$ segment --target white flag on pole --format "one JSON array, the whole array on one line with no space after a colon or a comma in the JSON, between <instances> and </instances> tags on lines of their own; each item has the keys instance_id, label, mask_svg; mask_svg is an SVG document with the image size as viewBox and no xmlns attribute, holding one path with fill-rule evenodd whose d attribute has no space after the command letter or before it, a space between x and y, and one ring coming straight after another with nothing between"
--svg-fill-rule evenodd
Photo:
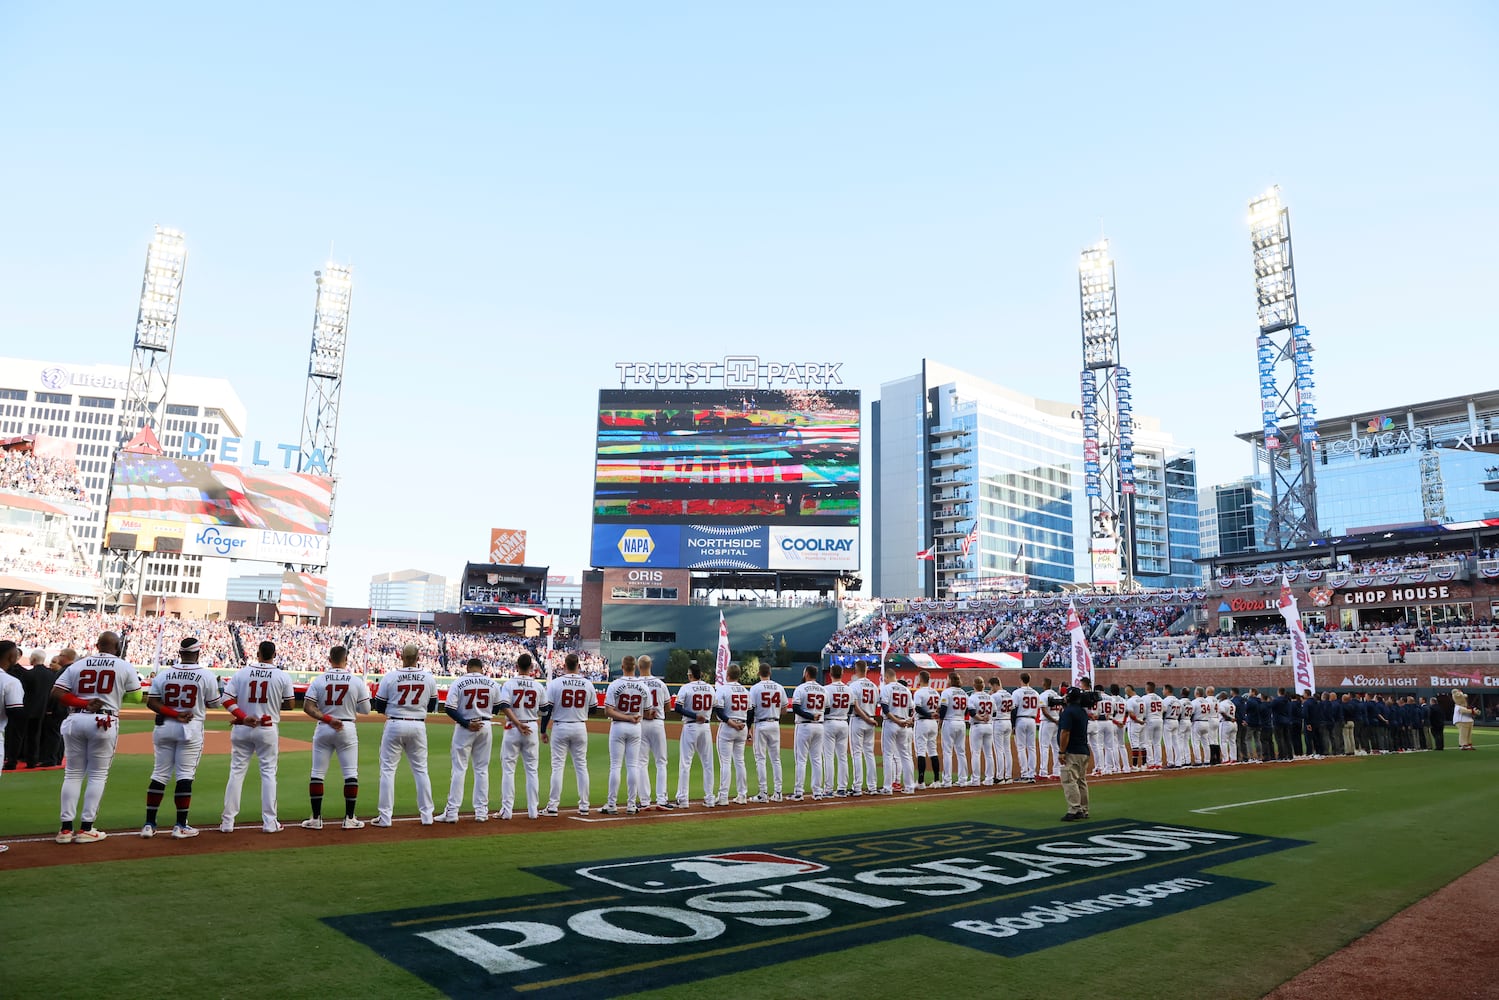
<instances>
[{"instance_id":1,"label":"white flag on pole","mask_svg":"<svg viewBox=\"0 0 1499 1000\"><path fill-rule=\"evenodd\" d=\"M1294 691L1306 696L1315 692L1315 672L1309 645L1299 614L1298 604L1284 571L1281 576L1281 590L1278 609L1287 626L1291 647Z\"/></svg>"},{"instance_id":2,"label":"white flag on pole","mask_svg":"<svg viewBox=\"0 0 1499 1000\"><path fill-rule=\"evenodd\" d=\"M1071 650L1071 682L1073 686L1080 686L1086 679L1091 680L1096 679L1093 674L1094 668L1093 662L1082 623L1073 603L1069 597L1066 625L1069 634Z\"/></svg>"},{"instance_id":3,"label":"white flag on pole","mask_svg":"<svg viewBox=\"0 0 1499 1000\"><path fill-rule=\"evenodd\" d=\"M888 621L882 619L881 624L881 652L880 659L881 671L883 671L885 663L888 657L890 641L890 635Z\"/></svg>"},{"instance_id":4,"label":"white flag on pole","mask_svg":"<svg viewBox=\"0 0 1499 1000\"><path fill-rule=\"evenodd\" d=\"M730 652L729 637L723 612L720 610L720 623L719 636L715 664L715 684L720 685L727 683L730 658Z\"/></svg>"}]
</instances>

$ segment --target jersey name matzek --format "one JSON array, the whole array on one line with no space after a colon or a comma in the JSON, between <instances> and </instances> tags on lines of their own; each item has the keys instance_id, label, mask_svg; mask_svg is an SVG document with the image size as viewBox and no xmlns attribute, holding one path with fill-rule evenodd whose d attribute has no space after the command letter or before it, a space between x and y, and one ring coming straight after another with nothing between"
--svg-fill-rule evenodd
<instances>
[{"instance_id":1,"label":"jersey name matzek","mask_svg":"<svg viewBox=\"0 0 1499 1000\"><path fill-rule=\"evenodd\" d=\"M452 996L472 994L611 997L916 934L998 955L1015 956L1226 899L1270 884L1206 873L1230 861L1305 845L1303 841L1119 819L1078 828L1027 831L981 823L962 823L762 846L525 869L565 887L559 892L333 918L325 922Z\"/></svg>"}]
</instances>

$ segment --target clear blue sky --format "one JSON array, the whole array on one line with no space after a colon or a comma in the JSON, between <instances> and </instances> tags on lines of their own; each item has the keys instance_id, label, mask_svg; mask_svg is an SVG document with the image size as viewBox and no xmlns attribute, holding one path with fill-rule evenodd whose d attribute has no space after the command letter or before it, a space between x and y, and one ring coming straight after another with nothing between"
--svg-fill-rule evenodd
<instances>
[{"instance_id":1,"label":"clear blue sky","mask_svg":"<svg viewBox=\"0 0 1499 1000\"><path fill-rule=\"evenodd\" d=\"M1206 482L1242 475L1249 456L1229 435L1258 422L1247 199L1278 182L1292 208L1302 316L1317 343L1321 411L1358 412L1495 385L1494 237L1499 228L1499 18L1492 2L1417 5L1275 3L1157 7L977 3L88 5L0 4L0 87L6 110L0 174L0 326L6 354L126 364L144 249L156 222L186 231L190 253L176 370L231 376L249 409L251 437L296 440L313 298L310 272L333 254L357 269L331 578L335 602L362 605L371 573L413 566L450 574L483 554L489 526L528 528L531 560L574 573L586 563L594 394L614 377L613 361L752 353L795 360L844 359L846 380L872 394L928 355L1039 396L1073 399L1078 367L1077 251L1106 232L1117 256L1124 359L1135 370L1136 404L1197 449Z\"/></svg>"}]
</instances>

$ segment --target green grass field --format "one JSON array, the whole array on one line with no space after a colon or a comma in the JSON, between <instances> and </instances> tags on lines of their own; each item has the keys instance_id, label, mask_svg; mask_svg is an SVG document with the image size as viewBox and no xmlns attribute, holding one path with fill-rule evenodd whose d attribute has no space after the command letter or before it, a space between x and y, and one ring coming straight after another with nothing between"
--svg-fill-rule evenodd
<instances>
[{"instance_id":1,"label":"green grass field","mask_svg":"<svg viewBox=\"0 0 1499 1000\"><path fill-rule=\"evenodd\" d=\"M1222 864L1204 858L1206 873L1268 884L1194 908L1110 927L1080 941L1011 958L904 932L895 918L830 942L805 934L722 976L728 958L693 963L692 980L661 989L651 967L672 950L636 945L640 968L625 976L558 986L535 995L690 997L721 989L739 998L815 996L920 988L929 995L979 995L975 982L993 983L992 995L1051 996L1106 988L1114 996L1255 998L1496 853L1493 783L1499 776L1499 733L1479 732L1480 753L1429 753L1149 777L1094 786L1092 820L1056 834L1074 838L1121 820L1295 839L1306 844ZM443 992L323 922L324 918L488 901L560 893L551 882L521 869L841 838L872 841L886 831L978 822L1028 830L1054 830L1064 805L1054 784L1016 792L935 795L843 802L816 809L684 815L660 822L579 823L563 832L527 832L526 821L496 826L495 836L193 856L192 845L162 844L162 858L19 870L0 856L0 905L6 961L0 993L7 997L80 996L79 988L121 996L441 996ZM0 837L49 832L56 823L59 771L0 778ZM137 828L150 758L124 755L116 760L99 823L107 829ZM192 818L212 838L228 763L224 757L208 757L199 773ZM308 753L286 753L280 758L282 821L303 819ZM362 816L374 812L376 728L362 729ZM431 728L434 791L440 805L447 790L447 727ZM601 801L607 753L602 736L593 738L594 806ZM251 772L240 824L255 825L258 783ZM590 969L589 941L581 939L565 972ZM398 815L415 812L409 778L398 780ZM504 977L493 977L487 993L515 996ZM310 739L310 724L290 723L284 735ZM1208 814L1192 810L1278 798ZM471 976L477 968L455 956L452 963ZM492 768L496 809L499 761ZM48 847L84 854L90 847ZM455 982L453 994L474 991Z\"/></svg>"}]
</instances>

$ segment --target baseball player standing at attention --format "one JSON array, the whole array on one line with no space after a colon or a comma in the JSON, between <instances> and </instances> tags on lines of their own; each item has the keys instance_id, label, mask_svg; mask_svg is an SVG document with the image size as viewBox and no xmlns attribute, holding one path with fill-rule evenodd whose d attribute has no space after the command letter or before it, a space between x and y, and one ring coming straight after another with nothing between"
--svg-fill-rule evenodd
<instances>
[{"instance_id":1,"label":"baseball player standing at attention","mask_svg":"<svg viewBox=\"0 0 1499 1000\"><path fill-rule=\"evenodd\" d=\"M969 765L967 757L967 718L969 698L958 673L954 671L948 674L948 684L941 694L938 703L938 715L941 721L941 761L947 776L941 780L942 787L950 787L955 783L959 788L969 784Z\"/></svg>"},{"instance_id":2,"label":"baseball player standing at attention","mask_svg":"<svg viewBox=\"0 0 1499 1000\"><path fill-rule=\"evenodd\" d=\"M1126 700L1118 684L1111 684L1109 689L1110 697L1110 705L1109 750L1113 759L1113 773L1128 773L1130 769L1127 746L1125 740L1125 728L1127 724L1127 715Z\"/></svg>"},{"instance_id":3,"label":"baseball player standing at attention","mask_svg":"<svg viewBox=\"0 0 1499 1000\"><path fill-rule=\"evenodd\" d=\"M1030 675L1023 672L1020 676L1021 686L1013 692L1016 715L1014 727L1014 736L1020 772L1020 781L1035 784L1037 772L1037 721L1039 716L1040 694L1030 686Z\"/></svg>"},{"instance_id":4,"label":"baseball player standing at attention","mask_svg":"<svg viewBox=\"0 0 1499 1000\"><path fill-rule=\"evenodd\" d=\"M791 711L795 717L794 760L794 786L791 801L802 801L807 769L810 761L813 800L821 800L824 781L824 745L823 721L827 701L825 689L817 680L817 667L807 666L804 670L803 682L792 692Z\"/></svg>"},{"instance_id":5,"label":"baseball player standing at attention","mask_svg":"<svg viewBox=\"0 0 1499 1000\"><path fill-rule=\"evenodd\" d=\"M1190 704L1192 725L1191 732L1191 760L1197 767L1209 763L1209 728L1216 728L1216 724L1210 719L1211 710L1203 688L1198 687Z\"/></svg>"},{"instance_id":6,"label":"baseball player standing at attention","mask_svg":"<svg viewBox=\"0 0 1499 1000\"><path fill-rule=\"evenodd\" d=\"M539 738L538 733L540 714L547 705L547 690L534 676L535 663L529 653L521 653L516 659L516 674L505 682L499 693L498 706L508 720L503 732L502 755L502 770L499 819L511 820L515 794L515 772L518 759L524 764L525 774L527 816L536 820L540 807L538 765Z\"/></svg>"},{"instance_id":7,"label":"baseball player standing at attention","mask_svg":"<svg viewBox=\"0 0 1499 1000\"><path fill-rule=\"evenodd\" d=\"M716 689L713 713L720 723L717 740L720 780L716 801L721 804L730 803L731 774L738 791L732 801L742 805L748 802L748 789L745 756L745 745L749 735L749 721L750 699L749 692L740 681L741 669L739 663L730 663L727 670L727 682Z\"/></svg>"},{"instance_id":8,"label":"baseball player standing at attention","mask_svg":"<svg viewBox=\"0 0 1499 1000\"><path fill-rule=\"evenodd\" d=\"M780 716L786 711L787 697L783 687L770 679L771 667L763 662L759 668L759 680L750 689L750 716L752 727L758 791L755 800L759 802L779 802L782 798L783 776L781 749ZM773 779L773 792L767 796L767 764Z\"/></svg>"},{"instance_id":9,"label":"baseball player standing at attention","mask_svg":"<svg viewBox=\"0 0 1499 1000\"><path fill-rule=\"evenodd\" d=\"M1086 709L1088 719L1087 736L1093 763L1091 777L1108 773L1112 758L1109 749L1107 730L1110 726L1111 703L1105 685L1100 682L1093 685L1093 690L1097 696L1094 704Z\"/></svg>"},{"instance_id":10,"label":"baseball player standing at attention","mask_svg":"<svg viewBox=\"0 0 1499 1000\"><path fill-rule=\"evenodd\" d=\"M1146 692L1142 699L1142 709L1144 717L1143 732L1144 746L1146 757L1145 763L1148 770L1160 770L1162 766L1162 747L1164 702L1161 696L1157 693L1154 681L1147 681Z\"/></svg>"},{"instance_id":11,"label":"baseball player standing at attention","mask_svg":"<svg viewBox=\"0 0 1499 1000\"><path fill-rule=\"evenodd\" d=\"M219 832L233 833L240 806L243 785L252 757L257 760L260 773L262 829L267 834L279 833L283 827L277 818L277 774L279 755L279 728L280 712L293 708L295 693L291 677L275 665L276 647L271 641L262 641L257 648L257 663L241 668L225 685L225 695L234 700L247 717L258 719L258 726L237 719L231 733L230 770L225 792Z\"/></svg>"},{"instance_id":12,"label":"baseball player standing at attention","mask_svg":"<svg viewBox=\"0 0 1499 1000\"><path fill-rule=\"evenodd\" d=\"M206 707L218 707L222 701L217 676L199 668L200 645L197 639L189 636L181 640L177 664L157 672L148 690L147 705L157 715L153 731L154 763L146 797L146 820L141 830L143 839L155 836L158 811L164 796L167 781L173 778L176 819L171 835L175 839L188 839L199 834L188 822L192 788L203 747L203 720Z\"/></svg>"},{"instance_id":13,"label":"baseball player standing at attention","mask_svg":"<svg viewBox=\"0 0 1499 1000\"><path fill-rule=\"evenodd\" d=\"M640 807L653 809L651 787L654 780L656 794L654 808L671 809L676 807L669 797L667 781L668 759L668 746L665 728L665 719L671 700L669 689L663 680L651 674L653 663L651 656L643 655L638 658L636 666L637 678L647 692L647 701L641 724L642 781Z\"/></svg>"},{"instance_id":14,"label":"baseball player standing at attention","mask_svg":"<svg viewBox=\"0 0 1499 1000\"><path fill-rule=\"evenodd\" d=\"M715 806L715 790L713 760L712 720L714 716L717 694L712 686L703 680L701 666L694 661L689 667L689 682L678 690L676 709L683 719L679 743L679 771L676 806L684 809L690 806L690 784L692 765L695 758L700 761L704 807L711 808Z\"/></svg>"},{"instance_id":15,"label":"baseball player standing at attention","mask_svg":"<svg viewBox=\"0 0 1499 1000\"><path fill-rule=\"evenodd\" d=\"M364 678L347 668L348 649L336 644L328 652L328 668L312 681L304 694L303 712L318 722L314 732L309 790L311 818L302 822L302 828L320 830L323 824L322 810L326 774L331 757L336 756L343 779L344 829L361 829L365 824L355 817L359 790L357 716L371 711L370 692Z\"/></svg>"},{"instance_id":16,"label":"baseball player standing at attention","mask_svg":"<svg viewBox=\"0 0 1499 1000\"><path fill-rule=\"evenodd\" d=\"M970 785L979 784L992 787L995 779L994 717L994 702L992 696L986 691L984 679L978 678L974 690L968 697L967 712L972 722L968 733L971 770Z\"/></svg>"},{"instance_id":17,"label":"baseball player standing at attention","mask_svg":"<svg viewBox=\"0 0 1499 1000\"><path fill-rule=\"evenodd\" d=\"M880 686L868 678L868 664L858 663L854 667L855 678L849 686L852 716L849 723L852 762L852 794L860 797L866 790L873 795L880 789L875 763L874 739L880 694Z\"/></svg>"},{"instance_id":18,"label":"baseball player standing at attention","mask_svg":"<svg viewBox=\"0 0 1499 1000\"><path fill-rule=\"evenodd\" d=\"M849 719L852 703L852 691L842 680L842 665L830 666L831 682L823 687L827 696L827 708L823 722L824 735L823 794L847 798L849 783Z\"/></svg>"},{"instance_id":19,"label":"baseball player standing at attention","mask_svg":"<svg viewBox=\"0 0 1499 1000\"><path fill-rule=\"evenodd\" d=\"M118 655L121 644L118 634L107 630L98 637L95 654L75 661L56 679L51 697L74 711L62 724L65 753L65 773L61 793L61 820L57 843L94 843L107 838L104 831L93 828L118 741L118 717L123 696L142 687L135 669ZM73 824L81 794L84 801L79 829L75 832Z\"/></svg>"},{"instance_id":20,"label":"baseball player standing at attention","mask_svg":"<svg viewBox=\"0 0 1499 1000\"><path fill-rule=\"evenodd\" d=\"M1165 754L1165 766L1171 770L1180 766L1179 728L1181 717L1181 701L1175 696L1173 684L1166 684L1163 689L1163 739Z\"/></svg>"},{"instance_id":21,"label":"baseball player standing at attention","mask_svg":"<svg viewBox=\"0 0 1499 1000\"><path fill-rule=\"evenodd\" d=\"M493 746L493 715L500 700L499 685L484 673L484 661L477 657L466 660L466 674L449 684L442 709L456 724L450 747L450 785L444 813L435 818L442 823L458 823L470 762L474 772L472 800L475 822L487 821L489 817L489 775Z\"/></svg>"},{"instance_id":22,"label":"baseball player standing at attention","mask_svg":"<svg viewBox=\"0 0 1499 1000\"><path fill-rule=\"evenodd\" d=\"M564 662L564 672L548 681L546 701L543 705L540 725L542 741L551 745L551 766L549 780L549 799L544 815L558 816L565 777L565 763L570 757L574 768L579 815L586 816L589 811L590 787L587 760L588 737L586 724L588 715L598 707L593 683L579 673L579 659L576 653L567 653ZM549 724L554 728L552 733L548 733Z\"/></svg>"},{"instance_id":23,"label":"baseball player standing at attention","mask_svg":"<svg viewBox=\"0 0 1499 1000\"><path fill-rule=\"evenodd\" d=\"M914 727L913 697L911 692L896 675L880 687L880 705L884 721L881 736L884 776L884 783L879 793L887 795L892 794L897 785L907 794L915 794L915 777L912 756L912 731Z\"/></svg>"},{"instance_id":24,"label":"baseball player standing at attention","mask_svg":"<svg viewBox=\"0 0 1499 1000\"><path fill-rule=\"evenodd\" d=\"M373 826L391 827L394 804L396 772L402 756L406 757L416 788L420 822L426 827L434 822L434 804L428 767L428 745L426 727L426 715L437 710L437 686L431 671L418 666L419 647L409 642L401 651L401 667L383 675L373 700L373 708L387 717L381 741L378 810Z\"/></svg>"},{"instance_id":25,"label":"baseball player standing at attention","mask_svg":"<svg viewBox=\"0 0 1499 1000\"><path fill-rule=\"evenodd\" d=\"M1014 696L1001 685L998 677L990 677L989 682L989 693L995 706L994 725L994 742L997 767L995 782L1008 783L1014 779L1015 755L1013 743L1014 721L1016 706Z\"/></svg>"},{"instance_id":26,"label":"baseball player standing at attention","mask_svg":"<svg viewBox=\"0 0 1499 1000\"><path fill-rule=\"evenodd\" d=\"M609 737L610 768L608 778L606 802L600 811L605 815L615 815L623 770L626 795L626 815L635 815L638 810L637 802L649 804L645 791L641 744L641 722L649 700L649 692L634 674L635 666L628 657L622 662L622 675L610 683L605 696L604 709L611 722Z\"/></svg>"},{"instance_id":27,"label":"baseball player standing at attention","mask_svg":"<svg viewBox=\"0 0 1499 1000\"><path fill-rule=\"evenodd\" d=\"M1038 694L1040 700L1039 707L1038 730L1039 734L1037 774L1039 778L1060 780L1061 768L1061 756L1057 734L1057 724L1063 701L1060 693L1053 689L1051 677L1042 677L1042 687Z\"/></svg>"},{"instance_id":28,"label":"baseball player standing at attention","mask_svg":"<svg viewBox=\"0 0 1499 1000\"><path fill-rule=\"evenodd\" d=\"M1128 741L1129 765L1132 770L1139 770L1145 767L1145 753L1143 743L1143 723L1144 719L1141 699L1133 685L1126 685L1125 690L1125 730Z\"/></svg>"},{"instance_id":29,"label":"baseball player standing at attention","mask_svg":"<svg viewBox=\"0 0 1499 1000\"><path fill-rule=\"evenodd\" d=\"M937 715L939 694L931 685L929 672L923 670L918 673L916 690L912 695L912 704L916 719L913 734L916 777L916 788L934 787L941 781L941 771L938 753L940 723ZM925 772L929 762L933 772L933 785L927 786L925 778Z\"/></svg>"},{"instance_id":30,"label":"baseball player standing at attention","mask_svg":"<svg viewBox=\"0 0 1499 1000\"><path fill-rule=\"evenodd\" d=\"M20 662L20 649L13 640L0 640L0 742L3 742L4 733L11 717L20 718L24 710L24 690L19 680L7 672ZM0 854L9 850L8 845L0 844Z\"/></svg>"},{"instance_id":31,"label":"baseball player standing at attention","mask_svg":"<svg viewBox=\"0 0 1499 1000\"><path fill-rule=\"evenodd\" d=\"M1219 718L1221 758L1225 764L1238 764L1236 709L1230 697L1229 692L1225 690L1219 694L1218 710Z\"/></svg>"}]
</instances>

